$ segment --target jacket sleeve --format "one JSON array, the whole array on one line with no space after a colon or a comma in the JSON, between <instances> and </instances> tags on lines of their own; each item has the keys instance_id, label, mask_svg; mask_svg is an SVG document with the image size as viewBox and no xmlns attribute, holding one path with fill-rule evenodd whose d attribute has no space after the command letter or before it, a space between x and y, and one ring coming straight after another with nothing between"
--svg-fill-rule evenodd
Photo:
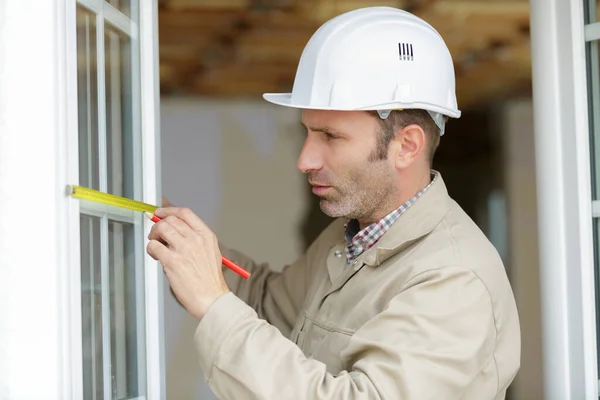
<instances>
[{"instance_id":1,"label":"jacket sleeve","mask_svg":"<svg viewBox=\"0 0 600 400\"><path fill-rule=\"evenodd\" d=\"M232 293L222 296L210 308L198 326L194 338L206 380L219 399L291 399L306 400L335 399L458 399L475 376L480 373L485 364L493 361L493 352L496 333L491 300L484 284L472 271L460 268L447 267L426 272L414 277L387 305L384 311L374 317L357 330L340 356L348 369L336 375L328 373L323 363L305 356L298 347L265 321L258 318L256 313Z\"/></svg>"},{"instance_id":2,"label":"jacket sleeve","mask_svg":"<svg viewBox=\"0 0 600 400\"><path fill-rule=\"evenodd\" d=\"M302 256L295 262L287 266L280 272L272 271L267 264L257 264L249 257L238 251L227 248L220 243L221 253L251 273L250 277L246 280L227 268L223 267L223 273L229 289L255 311L258 317L265 320L280 330L285 337L289 336L305 298L308 284L308 272L306 268L306 255Z\"/></svg>"}]
</instances>

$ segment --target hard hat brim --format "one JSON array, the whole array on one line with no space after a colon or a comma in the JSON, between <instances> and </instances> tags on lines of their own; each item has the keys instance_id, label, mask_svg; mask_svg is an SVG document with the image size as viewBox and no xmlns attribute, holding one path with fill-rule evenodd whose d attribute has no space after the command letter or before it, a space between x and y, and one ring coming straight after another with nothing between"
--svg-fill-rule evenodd
<instances>
[{"instance_id":1,"label":"hard hat brim","mask_svg":"<svg viewBox=\"0 0 600 400\"><path fill-rule=\"evenodd\" d=\"M263 93L263 98L267 101L274 104L284 106L296 108L305 108L299 106L293 105L291 100L292 94L290 93Z\"/></svg>"},{"instance_id":2,"label":"hard hat brim","mask_svg":"<svg viewBox=\"0 0 600 400\"><path fill-rule=\"evenodd\" d=\"M263 98L267 101L274 104L292 108L303 109L326 110L351 111L368 110L404 109L423 109L437 112L452 118L460 118L461 114L460 110L447 108L429 104L418 103L406 104L392 103L379 105L371 107L363 108L343 109L333 108L329 106L320 106L297 104L292 103L292 93L264 93Z\"/></svg>"}]
</instances>

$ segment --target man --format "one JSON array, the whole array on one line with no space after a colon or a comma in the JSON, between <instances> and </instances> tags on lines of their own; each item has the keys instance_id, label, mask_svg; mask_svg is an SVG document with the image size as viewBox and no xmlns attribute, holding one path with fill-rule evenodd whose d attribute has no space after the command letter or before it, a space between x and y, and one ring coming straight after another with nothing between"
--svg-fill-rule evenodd
<instances>
[{"instance_id":1,"label":"man","mask_svg":"<svg viewBox=\"0 0 600 400\"><path fill-rule=\"evenodd\" d=\"M292 93L264 95L269 102L300 108L307 137L298 161L298 169L307 175L324 213L338 218L326 229L299 260L278 274L219 244L215 236L197 216L187 209L165 208L156 211L163 220L152 227L147 252L161 262L174 293L183 306L200 321L194 339L206 379L219 399L502 399L520 365L520 339L518 318L514 298L501 260L485 236L448 195L440 173L431 170L431 161L448 117L459 117L454 90L454 75L451 57L441 37L430 25L410 14L393 8L379 7L354 10L330 20L314 34L302 54ZM247 282L221 267L221 252L253 273Z\"/></svg>"}]
</instances>

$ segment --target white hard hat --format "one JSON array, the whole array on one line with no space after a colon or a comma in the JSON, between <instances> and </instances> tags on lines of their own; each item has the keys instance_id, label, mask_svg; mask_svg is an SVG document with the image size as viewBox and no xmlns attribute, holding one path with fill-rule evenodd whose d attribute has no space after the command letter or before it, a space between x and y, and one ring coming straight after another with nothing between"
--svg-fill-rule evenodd
<instances>
[{"instance_id":1,"label":"white hard hat","mask_svg":"<svg viewBox=\"0 0 600 400\"><path fill-rule=\"evenodd\" d=\"M450 53L443 39L433 27L413 14L391 7L368 7L344 13L324 23L313 35L303 50L296 73L292 93L267 93L262 96L269 102L289 107L328 110L377 110L381 118L386 119L392 109L421 109L428 110L443 135L444 129L444 116L459 118L461 113L457 108L454 69Z\"/></svg>"}]
</instances>

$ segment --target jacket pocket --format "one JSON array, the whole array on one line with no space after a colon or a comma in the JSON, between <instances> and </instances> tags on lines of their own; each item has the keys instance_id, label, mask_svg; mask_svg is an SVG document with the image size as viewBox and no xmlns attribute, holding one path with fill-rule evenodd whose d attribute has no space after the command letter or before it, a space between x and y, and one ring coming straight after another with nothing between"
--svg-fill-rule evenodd
<instances>
[{"instance_id":1,"label":"jacket pocket","mask_svg":"<svg viewBox=\"0 0 600 400\"><path fill-rule=\"evenodd\" d=\"M328 329L314 322L311 330L307 333L306 340L306 353L309 357L324 363L328 372L332 374L336 375L345 369L342 361L341 354L342 351L348 344L352 335L345 333Z\"/></svg>"}]
</instances>

